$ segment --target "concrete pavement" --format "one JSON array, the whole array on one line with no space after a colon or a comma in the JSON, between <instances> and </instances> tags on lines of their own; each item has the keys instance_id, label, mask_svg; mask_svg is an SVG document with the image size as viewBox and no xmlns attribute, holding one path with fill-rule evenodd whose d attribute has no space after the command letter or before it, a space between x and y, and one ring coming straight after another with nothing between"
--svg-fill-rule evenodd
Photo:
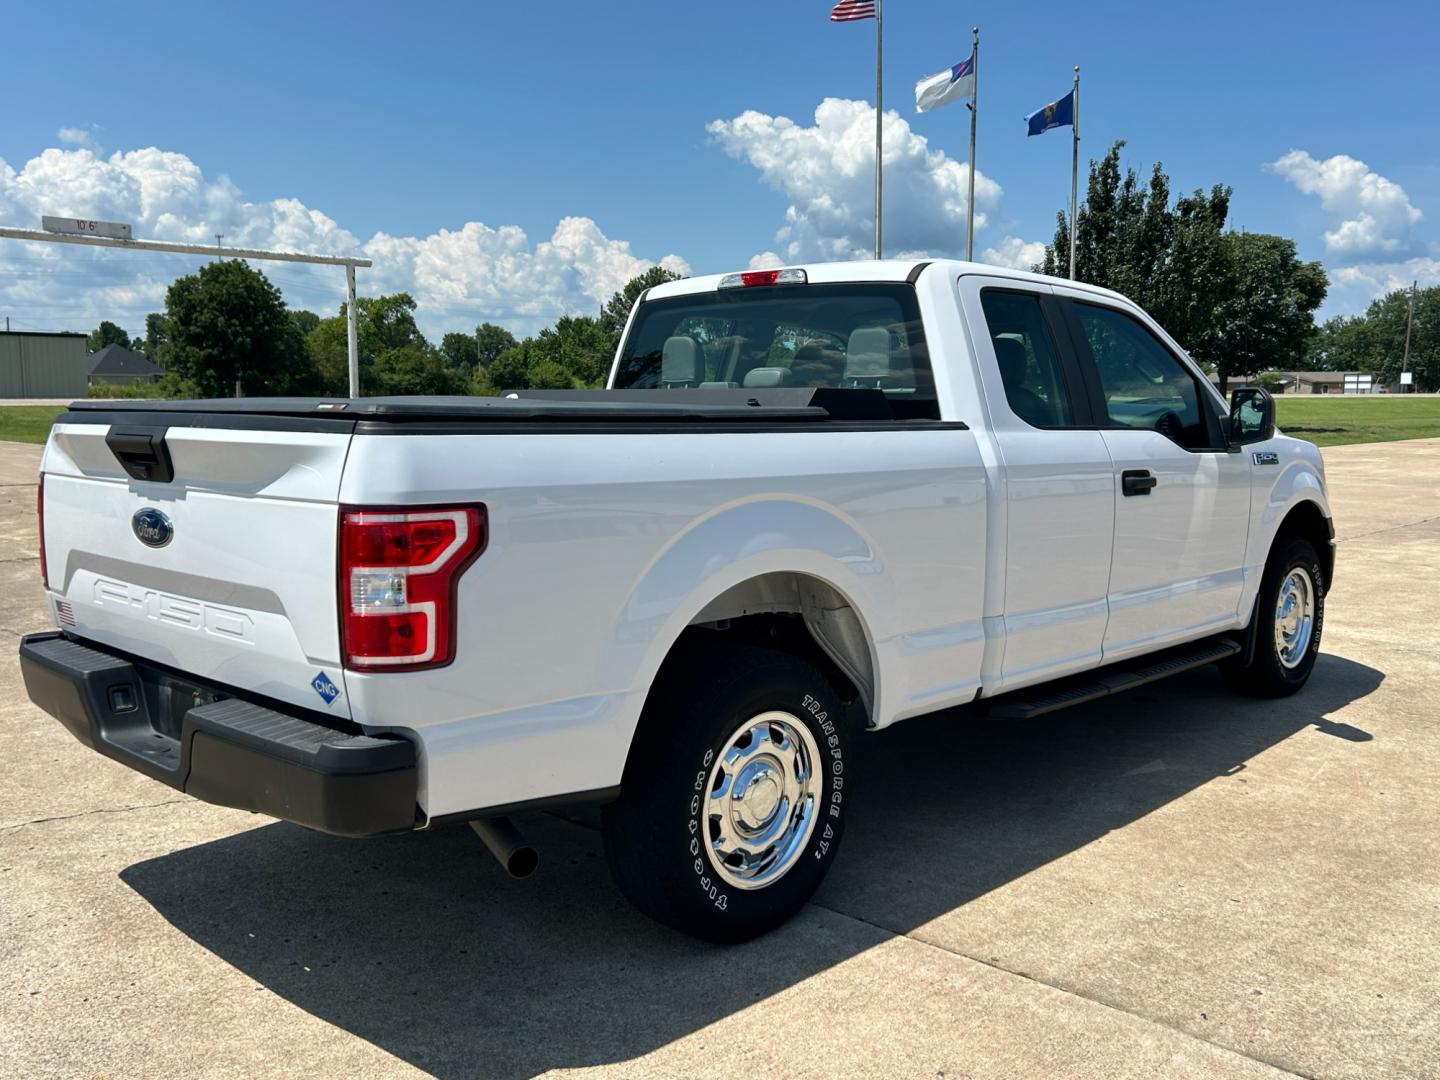
<instances>
[{"instance_id":1,"label":"concrete pavement","mask_svg":"<svg viewBox=\"0 0 1440 1080\"><path fill-rule=\"evenodd\" d=\"M946 1077L1440 1077L1440 730L1432 720L1440 670L1440 491L1425 481L1440 463L1440 440L1335 448L1325 453L1342 542L1321 660L1306 692L1280 703L1232 698L1209 670L1030 724L920 719L874 736L845 851L815 902L789 927L737 950L703 946L656 927L627 908L609 882L590 820L537 815L523 822L543 854L536 877L512 883L464 828L377 841L344 841L193 801L86 750L25 700L13 654L18 634L46 627L35 558L32 486L39 448L0 444L0 732L7 748L0 770L0 1077L376 1076L523 1077L562 1069L613 1076Z\"/></svg>"}]
</instances>

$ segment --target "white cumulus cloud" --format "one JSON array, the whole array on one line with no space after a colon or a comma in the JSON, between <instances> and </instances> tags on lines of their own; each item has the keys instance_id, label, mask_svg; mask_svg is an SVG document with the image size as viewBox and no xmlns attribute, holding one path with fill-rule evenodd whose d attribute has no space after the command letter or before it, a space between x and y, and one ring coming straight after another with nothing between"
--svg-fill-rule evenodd
<instances>
[{"instance_id":1,"label":"white cumulus cloud","mask_svg":"<svg viewBox=\"0 0 1440 1080\"><path fill-rule=\"evenodd\" d=\"M99 150L91 130L86 128L68 127L61 127L57 132L57 139L64 145L83 147L94 150Z\"/></svg>"},{"instance_id":2,"label":"white cumulus cloud","mask_svg":"<svg viewBox=\"0 0 1440 1080\"><path fill-rule=\"evenodd\" d=\"M1043 261L1045 250L1045 243L1038 241L1028 241L1012 236L1007 236L996 245L985 249L980 256L980 261L988 264L1028 271Z\"/></svg>"},{"instance_id":3,"label":"white cumulus cloud","mask_svg":"<svg viewBox=\"0 0 1440 1080\"><path fill-rule=\"evenodd\" d=\"M223 246L366 256L376 265L358 272L362 295L406 290L416 297L420 322L429 335L472 328L483 319L501 323L519 332L531 332L563 313L593 312L631 277L655 264L631 251L628 242L606 236L592 218L562 217L549 237L533 242L519 226L468 222L421 237L376 233L364 240L321 211L291 197L251 202L226 175L209 177L185 154L152 148L102 155L73 139L76 149L49 148L17 169L0 158L0 223L36 228L42 213L130 222L137 237L211 245L223 233ZM22 328L91 329L102 317L114 320L133 333L142 330L145 313L163 309L165 289L176 276L191 271L203 258L9 241L0 246L0 311ZM344 297L343 276L336 267L266 262L255 264L285 292L290 305L332 315ZM673 253L657 261L677 273L689 273L686 261Z\"/></svg>"},{"instance_id":4,"label":"white cumulus cloud","mask_svg":"<svg viewBox=\"0 0 1440 1080\"><path fill-rule=\"evenodd\" d=\"M1412 228L1423 217L1401 186L1371 170L1364 162L1342 153L1320 161L1303 150L1293 149L1268 166L1305 194L1319 196L1324 210L1336 220L1335 227L1324 234L1327 251L1338 257L1360 257L1399 252L1410 246Z\"/></svg>"},{"instance_id":5,"label":"white cumulus cloud","mask_svg":"<svg viewBox=\"0 0 1440 1080\"><path fill-rule=\"evenodd\" d=\"M1422 288L1440 285L1440 258L1421 256L1405 260L1390 262L1365 263L1335 268L1329 271L1331 288L1322 315L1353 314L1363 311L1372 300L1397 290L1408 289L1414 281Z\"/></svg>"},{"instance_id":6,"label":"white cumulus cloud","mask_svg":"<svg viewBox=\"0 0 1440 1080\"><path fill-rule=\"evenodd\" d=\"M873 254L873 195L875 110L868 102L827 98L816 108L813 126L804 126L788 118L749 110L731 119L712 121L706 129L726 152L755 166L764 180L790 199L783 226L775 234L776 249L755 256L752 267L811 260L863 258ZM896 112L886 111L883 127L884 192L885 196L884 238L887 252L922 252L938 256L964 253L969 167L930 147ZM1000 185L976 170L976 233L987 225L998 208L1002 193Z\"/></svg>"}]
</instances>

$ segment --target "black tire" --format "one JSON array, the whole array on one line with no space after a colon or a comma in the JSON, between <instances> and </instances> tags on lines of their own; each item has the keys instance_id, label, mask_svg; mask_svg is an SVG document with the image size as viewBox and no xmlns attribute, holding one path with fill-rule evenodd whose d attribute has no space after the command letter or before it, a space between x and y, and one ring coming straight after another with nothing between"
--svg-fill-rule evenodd
<instances>
[{"instance_id":1,"label":"black tire","mask_svg":"<svg viewBox=\"0 0 1440 1080\"><path fill-rule=\"evenodd\" d=\"M1311 674L1319 652L1323 628L1326 585L1317 551L1309 541L1295 536L1281 536L1277 541L1266 566L1255 608L1254 647L1248 664L1236 659L1222 665L1222 673L1233 688L1253 696L1273 698L1291 695L1304 686ZM1298 662L1288 667L1282 660L1276 638L1277 606L1282 585L1295 570L1303 570L1313 584L1313 616L1309 642Z\"/></svg>"},{"instance_id":2,"label":"black tire","mask_svg":"<svg viewBox=\"0 0 1440 1080\"><path fill-rule=\"evenodd\" d=\"M620 799L603 810L602 824L607 860L618 887L637 908L664 924L709 942L732 943L747 940L783 924L807 902L836 858L850 801L851 741L839 693L816 667L794 655L763 648L724 643L694 651L666 666L644 709L623 778ZM798 828L792 849L798 852L774 880L755 888L736 887L717 871L709 851L710 820L704 809L716 757L736 733L762 713L783 712L807 729L819 753L812 771L817 781L808 840Z\"/></svg>"}]
</instances>

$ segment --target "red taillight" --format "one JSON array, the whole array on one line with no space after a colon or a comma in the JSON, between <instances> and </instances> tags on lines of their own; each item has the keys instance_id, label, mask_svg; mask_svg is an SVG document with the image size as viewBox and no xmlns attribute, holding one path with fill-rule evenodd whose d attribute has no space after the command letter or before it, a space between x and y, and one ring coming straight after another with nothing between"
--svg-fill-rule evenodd
<instances>
[{"instance_id":1,"label":"red taillight","mask_svg":"<svg viewBox=\"0 0 1440 1080\"><path fill-rule=\"evenodd\" d=\"M456 588L459 577L485 547L487 522L484 506L465 507L372 509L341 508L339 544L339 595L344 666L356 671L397 671L443 666L455 658Z\"/></svg>"},{"instance_id":2,"label":"red taillight","mask_svg":"<svg viewBox=\"0 0 1440 1080\"><path fill-rule=\"evenodd\" d=\"M754 286L768 286L776 283L780 275L780 269L747 272L742 272L740 276L743 286L747 287Z\"/></svg>"},{"instance_id":3,"label":"red taillight","mask_svg":"<svg viewBox=\"0 0 1440 1080\"><path fill-rule=\"evenodd\" d=\"M40 569L43 586L48 590L48 569L46 559L45 530L44 523L44 474L42 473L39 478L37 493L37 511L39 542L39 551Z\"/></svg>"}]
</instances>

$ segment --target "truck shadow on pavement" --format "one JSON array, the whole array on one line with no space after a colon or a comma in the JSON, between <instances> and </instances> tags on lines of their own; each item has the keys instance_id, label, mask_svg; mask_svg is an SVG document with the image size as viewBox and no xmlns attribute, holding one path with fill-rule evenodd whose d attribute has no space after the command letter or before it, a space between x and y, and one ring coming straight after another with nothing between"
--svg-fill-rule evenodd
<instances>
[{"instance_id":1,"label":"truck shadow on pavement","mask_svg":"<svg viewBox=\"0 0 1440 1080\"><path fill-rule=\"evenodd\" d=\"M959 712L907 722L870 739L844 852L814 904L792 923L762 940L731 949L703 945L657 926L630 909L608 880L598 833L583 820L535 814L520 821L541 853L541 869L525 882L510 881L465 827L381 840L347 842L279 822L130 866L119 876L185 935L282 998L438 1077L523 1077L547 1070L619 1062L657 1049L884 941L955 909L1144 816L1208 782L1243 773L1246 761L1290 736L1363 740L1367 733L1325 718L1377 689L1384 676L1377 670L1326 653L1304 693L1275 703L1236 698L1206 669L1121 697L1032 722L996 721Z\"/></svg>"}]
</instances>

